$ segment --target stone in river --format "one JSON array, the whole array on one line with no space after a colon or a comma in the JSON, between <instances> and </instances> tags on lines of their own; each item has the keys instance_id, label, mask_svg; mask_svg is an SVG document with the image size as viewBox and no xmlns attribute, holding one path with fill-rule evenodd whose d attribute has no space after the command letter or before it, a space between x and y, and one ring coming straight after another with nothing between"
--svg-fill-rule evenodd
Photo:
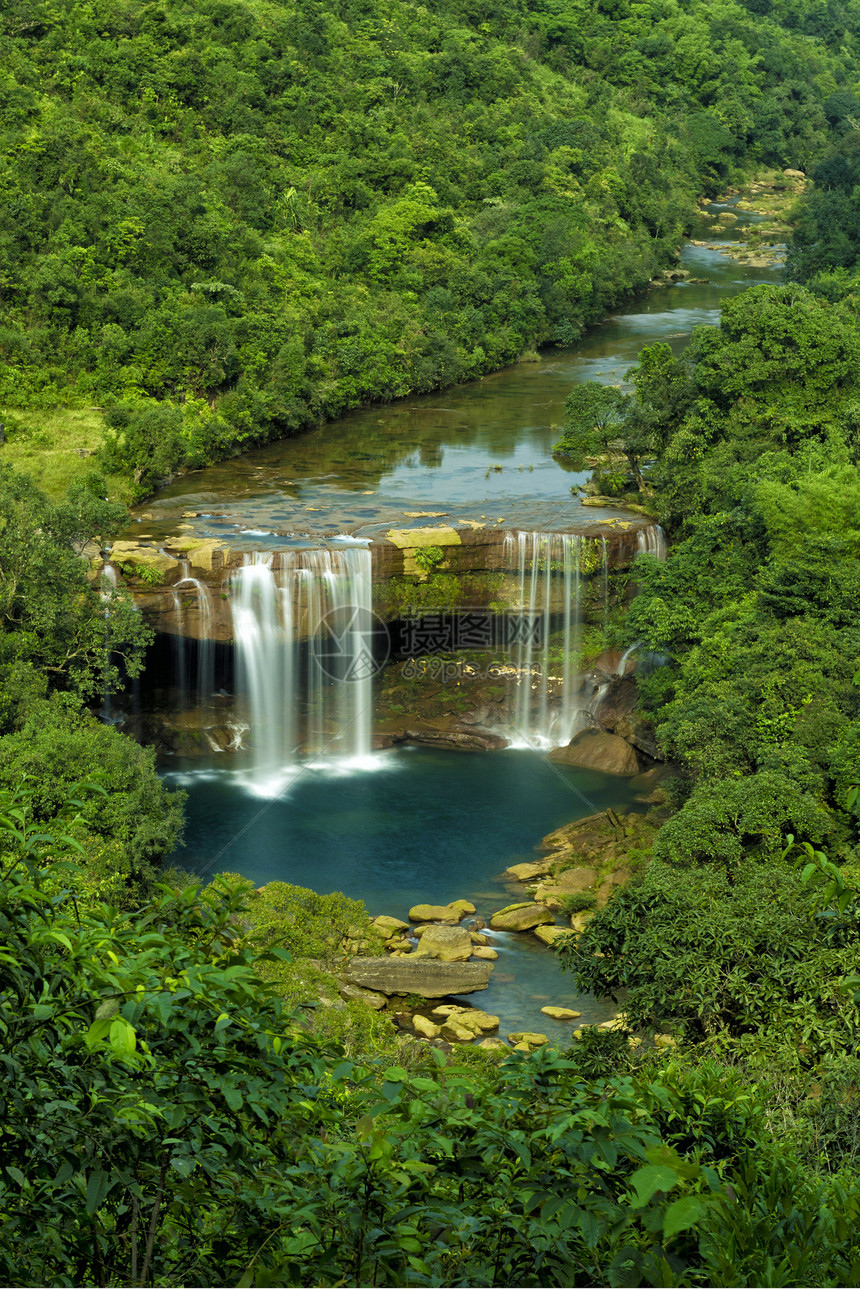
<instances>
[{"instance_id":1,"label":"stone in river","mask_svg":"<svg viewBox=\"0 0 860 1289\"><path fill-rule=\"evenodd\" d=\"M476 1036L475 1032L457 1023L457 1020L448 1020L441 1026L441 1036L449 1041L469 1043L473 1041Z\"/></svg>"},{"instance_id":2,"label":"stone in river","mask_svg":"<svg viewBox=\"0 0 860 1289\"><path fill-rule=\"evenodd\" d=\"M452 1004L447 1004L433 1009L432 1016L442 1021L450 1021L471 1031L475 1034L498 1029L500 1022L499 1017L476 1008L466 1008Z\"/></svg>"},{"instance_id":3,"label":"stone in river","mask_svg":"<svg viewBox=\"0 0 860 1289\"><path fill-rule=\"evenodd\" d=\"M413 956L437 959L446 962L460 962L467 961L473 953L473 947L470 934L464 927L429 924L425 928Z\"/></svg>"},{"instance_id":4,"label":"stone in river","mask_svg":"<svg viewBox=\"0 0 860 1289\"><path fill-rule=\"evenodd\" d=\"M555 748L549 754L549 760L600 771L621 776L635 776L641 771L635 750L624 739L617 735L589 729L578 733L566 747Z\"/></svg>"},{"instance_id":5,"label":"stone in river","mask_svg":"<svg viewBox=\"0 0 860 1289\"><path fill-rule=\"evenodd\" d=\"M524 882L545 876L549 873L554 862L554 856L546 859L532 862L526 862L514 865L505 870L502 876Z\"/></svg>"},{"instance_id":6,"label":"stone in river","mask_svg":"<svg viewBox=\"0 0 860 1289\"><path fill-rule=\"evenodd\" d=\"M509 1041L519 1050L531 1051L538 1047L546 1044L550 1041L547 1036L539 1033L531 1032L515 1032L508 1035Z\"/></svg>"},{"instance_id":7,"label":"stone in river","mask_svg":"<svg viewBox=\"0 0 860 1289\"><path fill-rule=\"evenodd\" d=\"M493 961L498 959L499 955L497 951L491 947L487 946L478 946L473 949L471 957L482 960Z\"/></svg>"},{"instance_id":8,"label":"stone in river","mask_svg":"<svg viewBox=\"0 0 860 1289\"><path fill-rule=\"evenodd\" d=\"M414 906L409 910L409 919L414 922L437 922L452 925L459 923L467 914L476 912L475 906L464 900L458 900L444 906L440 905L421 904Z\"/></svg>"},{"instance_id":9,"label":"stone in river","mask_svg":"<svg viewBox=\"0 0 860 1289\"><path fill-rule=\"evenodd\" d=\"M558 1006L549 1005L541 1008L541 1012L556 1020L575 1019L579 1018L583 1015L580 1011Z\"/></svg>"},{"instance_id":10,"label":"stone in river","mask_svg":"<svg viewBox=\"0 0 860 1289\"><path fill-rule=\"evenodd\" d=\"M560 937L569 933L569 928L562 927L551 925L541 925L534 928L534 933L537 938L547 945L552 946Z\"/></svg>"},{"instance_id":11,"label":"stone in river","mask_svg":"<svg viewBox=\"0 0 860 1289\"><path fill-rule=\"evenodd\" d=\"M492 916L490 922L491 928L495 930L526 931L544 923L552 923L554 919L552 913L546 906L530 902L507 906Z\"/></svg>"},{"instance_id":12,"label":"stone in river","mask_svg":"<svg viewBox=\"0 0 860 1289\"><path fill-rule=\"evenodd\" d=\"M413 993L426 998L437 998L468 993L486 989L493 969L492 963L474 962L452 963L417 957L414 953L402 957L354 958L350 961L347 977L349 983L388 995Z\"/></svg>"},{"instance_id":13,"label":"stone in river","mask_svg":"<svg viewBox=\"0 0 860 1289\"><path fill-rule=\"evenodd\" d=\"M398 931L409 930L409 924L403 920L387 915L379 915L371 920L373 927L383 933L387 939L392 938Z\"/></svg>"},{"instance_id":14,"label":"stone in river","mask_svg":"<svg viewBox=\"0 0 860 1289\"><path fill-rule=\"evenodd\" d=\"M506 1052L510 1050L507 1044L502 1040L496 1037L487 1037L477 1044L478 1047L488 1050Z\"/></svg>"}]
</instances>

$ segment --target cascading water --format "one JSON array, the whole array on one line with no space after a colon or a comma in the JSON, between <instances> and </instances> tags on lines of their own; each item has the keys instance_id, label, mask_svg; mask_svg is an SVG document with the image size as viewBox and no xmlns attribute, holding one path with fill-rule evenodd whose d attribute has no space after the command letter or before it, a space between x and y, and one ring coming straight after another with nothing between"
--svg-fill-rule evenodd
<instances>
[{"instance_id":1,"label":"cascading water","mask_svg":"<svg viewBox=\"0 0 860 1289\"><path fill-rule=\"evenodd\" d=\"M195 686L198 699L204 699L212 694L214 687L214 647L212 635L213 612L211 594L206 584L190 576L188 561L183 561L183 577L176 582L172 590L173 606L177 628L174 638L174 666L176 683L183 696L188 693L188 673L187 656L190 639L196 639L196 669ZM196 611L198 619L194 630L187 631L189 611Z\"/></svg>"},{"instance_id":2,"label":"cascading water","mask_svg":"<svg viewBox=\"0 0 860 1289\"><path fill-rule=\"evenodd\" d=\"M104 588L101 593L101 598L105 605L104 613L105 623L105 676L103 692L103 702L100 717L106 723L112 723L113 719L111 693L108 677L108 673L110 662L110 650L108 642L109 629L108 625L111 609L111 602L113 594L118 586L118 576L116 570L109 562L105 561L101 573Z\"/></svg>"},{"instance_id":3,"label":"cascading water","mask_svg":"<svg viewBox=\"0 0 860 1289\"><path fill-rule=\"evenodd\" d=\"M654 524L637 530L637 554L646 554L651 555L660 560L665 560L667 551L667 544L665 532L659 524Z\"/></svg>"},{"instance_id":4,"label":"cascading water","mask_svg":"<svg viewBox=\"0 0 860 1289\"><path fill-rule=\"evenodd\" d=\"M264 779L305 761L326 755L351 759L368 757L371 750L371 718L373 663L370 623L372 598L371 553L366 547L353 546L342 549L299 550L249 555L232 580L232 607L238 686L248 701L255 777Z\"/></svg>"},{"instance_id":5,"label":"cascading water","mask_svg":"<svg viewBox=\"0 0 860 1289\"><path fill-rule=\"evenodd\" d=\"M516 568L519 580L519 607L523 615L515 646L515 663L518 675L513 733L517 742L537 746L551 746L568 742L575 731L579 685L578 664L580 641L580 581L583 538L569 533L518 532L505 538L506 565Z\"/></svg>"}]
</instances>

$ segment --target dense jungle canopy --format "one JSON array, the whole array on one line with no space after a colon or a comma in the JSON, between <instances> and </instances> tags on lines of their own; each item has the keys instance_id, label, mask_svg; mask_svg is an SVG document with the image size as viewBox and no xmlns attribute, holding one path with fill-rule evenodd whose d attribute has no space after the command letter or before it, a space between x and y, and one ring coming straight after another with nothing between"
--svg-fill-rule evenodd
<instances>
[{"instance_id":1,"label":"dense jungle canopy","mask_svg":"<svg viewBox=\"0 0 860 1289\"><path fill-rule=\"evenodd\" d=\"M860 7L855 0L664 0L280 3L269 0L6 0L0 16L0 400L9 446L60 453L71 412L91 418L98 462L127 497L146 495L167 477L360 406L482 375L539 344L565 344L670 261L702 197L764 166L807 170L813 181L797 208L785 283L738 296L679 358L663 345L642 352L627 402L613 398L611 447L672 539L668 560L641 559L638 598L610 626L615 645L639 642L658 664L641 676L641 709L679 773L632 880L560 953L583 987L622 996L634 1033L587 1031L566 1050L507 1055L407 1042L362 1005L318 1006L349 943L377 944L363 907L345 898L223 876L202 889L166 866L182 832L182 796L165 791L151 755L95 716L103 690L139 673L150 637L126 592L87 580L88 543L116 535L126 518L87 457L69 493L58 475L49 495L0 459L0 1278L13 1285L856 1285L860 1279L860 977L860 574Z\"/></svg>"},{"instance_id":2,"label":"dense jungle canopy","mask_svg":"<svg viewBox=\"0 0 860 1289\"><path fill-rule=\"evenodd\" d=\"M822 154L860 68L860 11L855 3L611 3L381 4L265 3L260 0L148 3L136 0L9 0L0 16L0 408L96 407L106 410L115 435L107 465L134 473L141 492L181 467L210 461L375 399L389 399L481 375L546 342L571 343L608 308L645 283L676 248L700 194L713 191L738 166L808 167ZM17 417L24 434L39 422Z\"/></svg>"}]
</instances>

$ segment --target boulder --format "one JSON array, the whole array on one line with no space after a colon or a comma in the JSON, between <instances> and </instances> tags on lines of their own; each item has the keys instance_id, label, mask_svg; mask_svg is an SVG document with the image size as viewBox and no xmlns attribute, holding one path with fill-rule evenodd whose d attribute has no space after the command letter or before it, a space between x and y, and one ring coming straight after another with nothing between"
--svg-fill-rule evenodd
<instances>
[{"instance_id":1,"label":"boulder","mask_svg":"<svg viewBox=\"0 0 860 1289\"><path fill-rule=\"evenodd\" d=\"M502 1040L496 1037L488 1037L479 1042L477 1046L484 1049L494 1051L507 1052L510 1050L507 1044Z\"/></svg>"},{"instance_id":2,"label":"boulder","mask_svg":"<svg viewBox=\"0 0 860 1289\"><path fill-rule=\"evenodd\" d=\"M464 927L429 924L425 928L413 956L433 958L445 962L465 962L472 956L473 948L470 934Z\"/></svg>"},{"instance_id":3,"label":"boulder","mask_svg":"<svg viewBox=\"0 0 860 1289\"><path fill-rule=\"evenodd\" d=\"M638 691L636 682L633 676L616 676L610 682L595 712L595 718L599 727L606 732L614 731L619 721L633 713L638 705Z\"/></svg>"},{"instance_id":4,"label":"boulder","mask_svg":"<svg viewBox=\"0 0 860 1289\"><path fill-rule=\"evenodd\" d=\"M579 866L567 869L555 877L546 882L539 885L536 891L536 896L540 899L544 891L556 891L566 894L586 892L595 886L598 880L598 871L592 866Z\"/></svg>"},{"instance_id":5,"label":"boulder","mask_svg":"<svg viewBox=\"0 0 860 1289\"><path fill-rule=\"evenodd\" d=\"M459 1042L470 1043L476 1038L476 1032L461 1025L455 1020L448 1020L441 1027L441 1036L451 1042Z\"/></svg>"},{"instance_id":6,"label":"boulder","mask_svg":"<svg viewBox=\"0 0 860 1289\"><path fill-rule=\"evenodd\" d=\"M636 754L631 745L618 735L595 730L585 730L576 735L567 746L554 749L549 753L549 760L599 771L620 776L633 776L638 774L640 769Z\"/></svg>"},{"instance_id":7,"label":"boulder","mask_svg":"<svg viewBox=\"0 0 860 1289\"><path fill-rule=\"evenodd\" d=\"M357 1001L375 1010L380 1010L386 1007L388 1001L386 996L378 992L347 983L340 986L339 991L340 997L347 1001Z\"/></svg>"},{"instance_id":8,"label":"boulder","mask_svg":"<svg viewBox=\"0 0 860 1289\"><path fill-rule=\"evenodd\" d=\"M615 733L652 760L658 760L662 759L657 743L653 725L648 721L631 713L621 718L615 726Z\"/></svg>"},{"instance_id":9,"label":"boulder","mask_svg":"<svg viewBox=\"0 0 860 1289\"><path fill-rule=\"evenodd\" d=\"M551 1005L541 1007L541 1012L557 1020L576 1019L582 1016L581 1012L573 1009Z\"/></svg>"},{"instance_id":10,"label":"boulder","mask_svg":"<svg viewBox=\"0 0 860 1289\"><path fill-rule=\"evenodd\" d=\"M532 930L536 926L554 921L552 913L546 906L530 902L510 905L491 916L490 927L495 930L520 931Z\"/></svg>"},{"instance_id":11,"label":"boulder","mask_svg":"<svg viewBox=\"0 0 860 1289\"><path fill-rule=\"evenodd\" d=\"M419 729L411 728L405 730L403 736L404 742L452 750L473 751L496 751L508 747L509 739L483 731L454 729L445 730Z\"/></svg>"},{"instance_id":12,"label":"boulder","mask_svg":"<svg viewBox=\"0 0 860 1289\"><path fill-rule=\"evenodd\" d=\"M110 560L112 564L136 570L144 570L162 582L171 583L180 576L180 566L179 561L153 547L134 542L125 542L119 541L113 543L110 553Z\"/></svg>"},{"instance_id":13,"label":"boulder","mask_svg":"<svg viewBox=\"0 0 860 1289\"><path fill-rule=\"evenodd\" d=\"M553 860L551 856L547 859L513 865L504 871L503 877L525 882L546 876L552 868Z\"/></svg>"},{"instance_id":14,"label":"boulder","mask_svg":"<svg viewBox=\"0 0 860 1289\"><path fill-rule=\"evenodd\" d=\"M534 928L534 935L547 945L552 946L559 938L569 933L569 928L552 925L542 925Z\"/></svg>"},{"instance_id":15,"label":"boulder","mask_svg":"<svg viewBox=\"0 0 860 1289\"><path fill-rule=\"evenodd\" d=\"M347 973L347 982L388 995L403 995L414 994L427 998L439 998L470 993L486 989L494 966L487 962L474 962L452 963L420 957L413 953L402 957L352 958Z\"/></svg>"},{"instance_id":16,"label":"boulder","mask_svg":"<svg viewBox=\"0 0 860 1289\"><path fill-rule=\"evenodd\" d=\"M373 927L384 934L387 940L393 937L400 931L409 931L409 923L402 920L388 915L379 915L371 920Z\"/></svg>"},{"instance_id":17,"label":"boulder","mask_svg":"<svg viewBox=\"0 0 860 1289\"><path fill-rule=\"evenodd\" d=\"M441 1022L451 1021L467 1029L471 1030L474 1034L496 1030L500 1025L500 1017L476 1008L466 1008L452 1004L447 1004L433 1009L432 1016Z\"/></svg>"},{"instance_id":18,"label":"boulder","mask_svg":"<svg viewBox=\"0 0 860 1289\"><path fill-rule=\"evenodd\" d=\"M412 1017L413 1028L416 1033L423 1037L431 1039L440 1035L441 1027L435 1024L428 1018L422 1015L418 1014Z\"/></svg>"},{"instance_id":19,"label":"boulder","mask_svg":"<svg viewBox=\"0 0 860 1289\"><path fill-rule=\"evenodd\" d=\"M529 1051L533 1050L537 1047L547 1044L549 1040L547 1036L539 1033L531 1032L515 1032L508 1035L509 1041L515 1045L516 1050L525 1050Z\"/></svg>"},{"instance_id":20,"label":"boulder","mask_svg":"<svg viewBox=\"0 0 860 1289\"><path fill-rule=\"evenodd\" d=\"M467 901L460 900L444 905L419 904L409 910L409 920L415 922L436 922L451 925L457 925L467 914L476 912L475 906Z\"/></svg>"},{"instance_id":21,"label":"boulder","mask_svg":"<svg viewBox=\"0 0 860 1289\"><path fill-rule=\"evenodd\" d=\"M471 957L488 961L494 961L498 959L499 955L495 949L487 946L478 946L474 948Z\"/></svg>"},{"instance_id":22,"label":"boulder","mask_svg":"<svg viewBox=\"0 0 860 1289\"><path fill-rule=\"evenodd\" d=\"M792 168L785 168L782 173L785 177L796 179L805 179L805 173L800 170Z\"/></svg>"}]
</instances>

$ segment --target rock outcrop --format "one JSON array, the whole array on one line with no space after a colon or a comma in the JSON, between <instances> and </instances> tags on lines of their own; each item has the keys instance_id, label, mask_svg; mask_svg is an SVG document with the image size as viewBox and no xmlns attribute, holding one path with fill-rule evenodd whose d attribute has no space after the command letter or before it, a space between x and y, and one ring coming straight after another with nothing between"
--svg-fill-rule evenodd
<instances>
[{"instance_id":1,"label":"rock outcrop","mask_svg":"<svg viewBox=\"0 0 860 1289\"><path fill-rule=\"evenodd\" d=\"M410 954L402 957L352 958L347 973L347 982L389 996L414 994L427 998L439 998L470 993L486 989L494 964L487 962L448 963Z\"/></svg>"},{"instance_id":2,"label":"rock outcrop","mask_svg":"<svg viewBox=\"0 0 860 1289\"><path fill-rule=\"evenodd\" d=\"M554 749L549 753L549 759L560 763L582 767L620 776L634 776L641 772L636 752L621 736L598 730L584 730L575 736L567 746Z\"/></svg>"}]
</instances>

